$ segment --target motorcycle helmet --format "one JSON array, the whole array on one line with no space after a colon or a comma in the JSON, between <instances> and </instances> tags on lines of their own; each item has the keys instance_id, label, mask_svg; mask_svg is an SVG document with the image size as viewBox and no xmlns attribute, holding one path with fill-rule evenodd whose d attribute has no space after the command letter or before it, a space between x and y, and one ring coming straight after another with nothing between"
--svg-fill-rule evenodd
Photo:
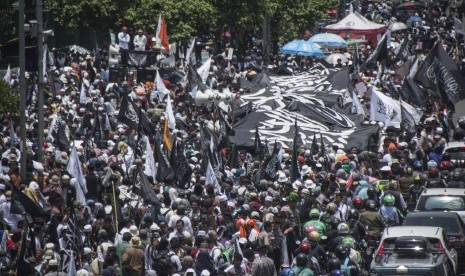
<instances>
[{"instance_id":1,"label":"motorcycle helmet","mask_svg":"<svg viewBox=\"0 0 465 276\"><path fill-rule=\"evenodd\" d=\"M302 253L301 253L297 255L296 260L297 266L302 267L302 266L306 266L308 259L306 255Z\"/></svg>"},{"instance_id":2,"label":"motorcycle helmet","mask_svg":"<svg viewBox=\"0 0 465 276\"><path fill-rule=\"evenodd\" d=\"M311 247L309 243L304 241L305 242L303 242L299 245L299 249L300 253L302 253L306 254L310 253L311 249Z\"/></svg>"},{"instance_id":3,"label":"motorcycle helmet","mask_svg":"<svg viewBox=\"0 0 465 276\"><path fill-rule=\"evenodd\" d=\"M342 244L339 244L334 250L334 254L339 260L343 260L348 256L349 252L349 248Z\"/></svg>"},{"instance_id":4,"label":"motorcycle helmet","mask_svg":"<svg viewBox=\"0 0 465 276\"><path fill-rule=\"evenodd\" d=\"M393 206L395 203L395 199L393 195L387 194L389 195L384 196L383 201L383 203L387 206Z\"/></svg>"},{"instance_id":5,"label":"motorcycle helmet","mask_svg":"<svg viewBox=\"0 0 465 276\"><path fill-rule=\"evenodd\" d=\"M448 171L452 170L452 166L453 167L451 162L449 161L442 161L440 164L440 169L443 170L448 170Z\"/></svg>"},{"instance_id":6,"label":"motorcycle helmet","mask_svg":"<svg viewBox=\"0 0 465 276\"><path fill-rule=\"evenodd\" d=\"M326 211L330 214L334 214L337 210L338 207L337 206L335 203L332 202L330 203L326 206Z\"/></svg>"},{"instance_id":7,"label":"motorcycle helmet","mask_svg":"<svg viewBox=\"0 0 465 276\"><path fill-rule=\"evenodd\" d=\"M347 236L343 238L342 243L345 246L349 248L351 248L355 249L355 245L356 245L355 239L351 236Z\"/></svg>"},{"instance_id":8,"label":"motorcycle helmet","mask_svg":"<svg viewBox=\"0 0 465 276\"><path fill-rule=\"evenodd\" d=\"M360 215L358 210L354 209L351 209L348 214L348 219L358 220Z\"/></svg>"},{"instance_id":9,"label":"motorcycle helmet","mask_svg":"<svg viewBox=\"0 0 465 276\"><path fill-rule=\"evenodd\" d=\"M319 219L320 217L320 211L318 209L314 208L310 210L309 215L310 219Z\"/></svg>"},{"instance_id":10,"label":"motorcycle helmet","mask_svg":"<svg viewBox=\"0 0 465 276\"><path fill-rule=\"evenodd\" d=\"M341 263L339 259L337 258L331 258L328 262L328 270L331 271L335 270L339 270L341 266Z\"/></svg>"},{"instance_id":11,"label":"motorcycle helmet","mask_svg":"<svg viewBox=\"0 0 465 276\"><path fill-rule=\"evenodd\" d=\"M371 210L376 210L376 206L377 206L376 202L373 200L368 200L366 203L367 208Z\"/></svg>"},{"instance_id":12,"label":"motorcycle helmet","mask_svg":"<svg viewBox=\"0 0 465 276\"><path fill-rule=\"evenodd\" d=\"M315 230L315 231L310 232L307 236L309 241L315 242L319 242L321 238L321 237L318 231Z\"/></svg>"},{"instance_id":13,"label":"motorcycle helmet","mask_svg":"<svg viewBox=\"0 0 465 276\"><path fill-rule=\"evenodd\" d=\"M313 231L317 231L316 227L312 225L310 225L305 228L306 230L306 232L307 234L312 232Z\"/></svg>"},{"instance_id":14,"label":"motorcycle helmet","mask_svg":"<svg viewBox=\"0 0 465 276\"><path fill-rule=\"evenodd\" d=\"M337 229L339 234L348 234L350 229L349 230L349 225L347 225L347 224L343 222L343 223L338 224Z\"/></svg>"},{"instance_id":15,"label":"motorcycle helmet","mask_svg":"<svg viewBox=\"0 0 465 276\"><path fill-rule=\"evenodd\" d=\"M360 196L356 196L353 200L354 207L357 209L361 209L363 206L363 200Z\"/></svg>"},{"instance_id":16,"label":"motorcycle helmet","mask_svg":"<svg viewBox=\"0 0 465 276\"><path fill-rule=\"evenodd\" d=\"M414 170L421 170L423 167L423 165L421 161L418 160L414 162L413 165Z\"/></svg>"},{"instance_id":17,"label":"motorcycle helmet","mask_svg":"<svg viewBox=\"0 0 465 276\"><path fill-rule=\"evenodd\" d=\"M332 273L329 275L334 276L341 276L343 275L340 269L336 269L334 270L333 270L329 273Z\"/></svg>"}]
</instances>

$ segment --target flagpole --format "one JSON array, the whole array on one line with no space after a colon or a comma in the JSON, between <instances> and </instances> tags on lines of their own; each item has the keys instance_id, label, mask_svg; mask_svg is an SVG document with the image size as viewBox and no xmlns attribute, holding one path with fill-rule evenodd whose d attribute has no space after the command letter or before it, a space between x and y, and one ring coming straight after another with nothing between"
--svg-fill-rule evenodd
<instances>
[{"instance_id":1,"label":"flagpole","mask_svg":"<svg viewBox=\"0 0 465 276\"><path fill-rule=\"evenodd\" d=\"M115 240L119 232L118 219L116 203L115 185L116 184L112 183L113 201L113 210L114 208L115 221L116 233ZM117 253L119 261L120 269L120 275L123 276L122 271L122 262L119 250L119 247L117 247Z\"/></svg>"}]
</instances>

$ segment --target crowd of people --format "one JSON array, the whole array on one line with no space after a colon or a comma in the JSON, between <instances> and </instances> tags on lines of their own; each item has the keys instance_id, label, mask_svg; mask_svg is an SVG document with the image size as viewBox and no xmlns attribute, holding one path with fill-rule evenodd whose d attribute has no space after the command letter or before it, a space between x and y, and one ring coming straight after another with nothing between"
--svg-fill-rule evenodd
<instances>
[{"instance_id":1,"label":"crowd of people","mask_svg":"<svg viewBox=\"0 0 465 276\"><path fill-rule=\"evenodd\" d=\"M118 114L123 97L130 97L146 114L154 128L162 132L168 119L165 110L168 105L164 100L152 95L156 89L153 79L141 80L129 73L111 83L105 55L81 55L75 52L55 54L55 63L47 78L56 80L46 93L44 161L40 162L37 155L38 131L35 87L32 83L34 74L30 74L30 104L27 110L27 173L25 178L20 176L19 127L15 128L10 114L2 114L3 138L0 144L2 156L0 176L0 231L3 235L0 246L0 275L65 275L71 271L78 275L240 275L361 275L369 270L371 255L366 253L370 243L379 239L386 227L400 225L406 214L413 209L423 189L433 187L464 187L465 171L443 151L448 141L462 141L465 137L465 120L453 121L453 107L434 97L422 109L424 114L416 130L409 130L386 127L378 145L365 149L336 144L327 146L326 151L315 153L309 148L299 148L298 158L299 178L291 182L292 152L282 152L278 171L273 179L259 178L248 167L258 168L267 158L260 158L254 151L240 150L237 167L226 167L220 174L220 189L208 182L204 167L200 131L203 125L215 125L218 116L208 107L197 107L190 97L184 81L164 80L176 119L174 140L186 144L184 153L193 173L183 185L171 177L158 181L151 176L146 177L158 200L157 205L144 202L144 195L135 191L137 169L150 157L138 153L139 132L118 121ZM449 19L456 14L452 7L438 5L431 11L416 11L423 21L391 36L399 44L390 48L384 74L369 70L361 70L357 78L371 88L394 96L402 81L398 68L415 57L424 58L437 39L449 46L449 54L461 62L463 48L463 34L457 32ZM297 58L280 55L262 58L258 49L252 47L247 58L234 58L231 63L218 56L211 65L207 86L218 89L227 87L239 94L248 92L240 88L240 78L252 79L257 71L290 74L308 69L318 61L311 58ZM396 20L389 4L379 2L361 6L361 12L377 22L388 23ZM13 210L18 199L17 190L25 196L45 212L43 217L31 216L30 212ZM75 148L85 181L78 179L67 169L72 157L71 147ZM120 46L129 47L130 42L143 51L151 39L125 40L127 30L123 29L118 37ZM57 116L65 126L68 145L52 134ZM409 41L410 57L399 61L395 52L405 39ZM66 249L68 236L77 234L71 268ZM97 119L102 123L102 141L96 142L89 138ZM360 63L367 59L376 44L359 49ZM352 66L355 48L342 51L350 59L347 64L338 63L336 67ZM222 164L227 164L232 147L228 146L221 151ZM25 237L33 232L32 248L25 248ZM232 113L220 111L229 123L234 123ZM7 81L14 87L19 86L16 74ZM146 142L153 148L161 146L151 137ZM370 92L362 96L368 106ZM88 91L86 97L82 98L81 91ZM137 36L144 36L141 28Z\"/></svg>"}]
</instances>

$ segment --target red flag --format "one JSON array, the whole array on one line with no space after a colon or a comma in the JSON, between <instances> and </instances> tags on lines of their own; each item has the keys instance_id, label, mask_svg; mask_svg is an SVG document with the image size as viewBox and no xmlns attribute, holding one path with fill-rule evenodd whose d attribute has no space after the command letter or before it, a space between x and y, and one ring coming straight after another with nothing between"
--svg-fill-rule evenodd
<instances>
[{"instance_id":1,"label":"red flag","mask_svg":"<svg viewBox=\"0 0 465 276\"><path fill-rule=\"evenodd\" d=\"M346 183L346 189L348 192L351 188L353 184L353 173L351 173Z\"/></svg>"},{"instance_id":2,"label":"red flag","mask_svg":"<svg viewBox=\"0 0 465 276\"><path fill-rule=\"evenodd\" d=\"M169 44L167 30L165 21L163 17L162 16L161 21L160 32L158 33L158 37L161 42L161 43L167 53L169 50Z\"/></svg>"}]
</instances>

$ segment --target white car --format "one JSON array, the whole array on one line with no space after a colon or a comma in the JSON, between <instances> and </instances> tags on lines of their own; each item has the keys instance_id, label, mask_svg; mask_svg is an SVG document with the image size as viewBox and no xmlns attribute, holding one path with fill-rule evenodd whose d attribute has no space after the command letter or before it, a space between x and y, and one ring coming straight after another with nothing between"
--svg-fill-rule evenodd
<instances>
[{"instance_id":1,"label":"white car","mask_svg":"<svg viewBox=\"0 0 465 276\"><path fill-rule=\"evenodd\" d=\"M456 275L458 267L458 257L455 249L451 247L442 227L410 226L387 227L383 233L380 243L375 253L370 269L370 275L436 275L440 276Z\"/></svg>"},{"instance_id":2,"label":"white car","mask_svg":"<svg viewBox=\"0 0 465 276\"><path fill-rule=\"evenodd\" d=\"M444 151L446 153L450 155L452 163L462 165L465 163L465 142L453 141L455 142L450 142L446 144Z\"/></svg>"}]
</instances>

